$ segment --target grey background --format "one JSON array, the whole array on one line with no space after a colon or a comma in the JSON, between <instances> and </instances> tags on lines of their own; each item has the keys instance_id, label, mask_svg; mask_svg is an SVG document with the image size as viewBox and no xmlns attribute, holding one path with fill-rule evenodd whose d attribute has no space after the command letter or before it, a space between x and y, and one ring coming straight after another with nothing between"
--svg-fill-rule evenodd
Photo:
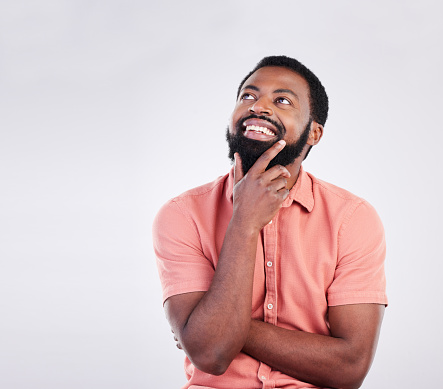
<instances>
[{"instance_id":1,"label":"grey background","mask_svg":"<svg viewBox=\"0 0 443 389\"><path fill-rule=\"evenodd\" d=\"M442 57L442 3L438 1L222 1L62 1L0 1L0 388L177 388L184 383L183 353L176 349L162 309L160 288L151 243L151 222L157 210L170 197L222 175L230 168L224 134L240 79L265 55L284 54L298 58L312 69L325 85L332 103L322 142L314 149L305 164L306 170L365 198L375 206L384 222L388 243L387 268L389 301L376 358L363 388L394 388L441 387L442 335L441 271L442 211L441 159Z\"/></svg>"}]
</instances>

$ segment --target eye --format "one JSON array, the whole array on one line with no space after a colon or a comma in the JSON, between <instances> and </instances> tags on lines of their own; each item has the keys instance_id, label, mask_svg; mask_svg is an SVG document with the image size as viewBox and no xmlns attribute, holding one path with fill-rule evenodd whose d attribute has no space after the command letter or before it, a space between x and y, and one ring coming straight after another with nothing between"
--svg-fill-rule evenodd
<instances>
[{"instance_id":1,"label":"eye","mask_svg":"<svg viewBox=\"0 0 443 389\"><path fill-rule=\"evenodd\" d=\"M286 104L284 105L289 105L291 104L290 100L286 99L288 98L283 97L279 97L275 100L277 103Z\"/></svg>"},{"instance_id":2,"label":"eye","mask_svg":"<svg viewBox=\"0 0 443 389\"><path fill-rule=\"evenodd\" d=\"M240 100L253 100L255 98L252 94L248 93L244 93L241 97Z\"/></svg>"}]
</instances>

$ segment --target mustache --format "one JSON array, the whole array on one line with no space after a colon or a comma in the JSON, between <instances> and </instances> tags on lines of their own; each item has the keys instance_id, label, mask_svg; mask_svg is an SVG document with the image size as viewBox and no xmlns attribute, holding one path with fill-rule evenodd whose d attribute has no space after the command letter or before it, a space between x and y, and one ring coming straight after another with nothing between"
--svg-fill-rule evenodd
<instances>
[{"instance_id":1,"label":"mustache","mask_svg":"<svg viewBox=\"0 0 443 389\"><path fill-rule=\"evenodd\" d=\"M250 119L258 119L269 122L270 123L276 128L279 133L278 135L281 137L285 136L286 131L285 127L280 123L266 116L256 115L257 114L252 114L248 116L243 118L242 118L237 122L236 126L237 132L242 130L243 122Z\"/></svg>"}]
</instances>

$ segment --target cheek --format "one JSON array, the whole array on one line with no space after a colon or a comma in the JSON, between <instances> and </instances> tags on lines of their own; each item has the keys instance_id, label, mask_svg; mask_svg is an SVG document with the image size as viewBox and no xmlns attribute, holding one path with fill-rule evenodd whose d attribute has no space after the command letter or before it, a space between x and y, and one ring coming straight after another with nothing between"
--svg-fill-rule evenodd
<instances>
[{"instance_id":1,"label":"cheek","mask_svg":"<svg viewBox=\"0 0 443 389\"><path fill-rule=\"evenodd\" d=\"M234 113L230 116L228 124L229 128L229 131L232 133L234 131L235 127L235 120Z\"/></svg>"},{"instance_id":2,"label":"cheek","mask_svg":"<svg viewBox=\"0 0 443 389\"><path fill-rule=\"evenodd\" d=\"M293 118L292 121L287 121L283 122L284 127L285 125L286 132L285 139L291 142L297 141L303 132L304 128L298 121L296 122L295 123Z\"/></svg>"},{"instance_id":3,"label":"cheek","mask_svg":"<svg viewBox=\"0 0 443 389\"><path fill-rule=\"evenodd\" d=\"M229 120L229 127L231 132L234 132L237 122L244 116L242 111L236 107L232 113Z\"/></svg>"},{"instance_id":4,"label":"cheek","mask_svg":"<svg viewBox=\"0 0 443 389\"><path fill-rule=\"evenodd\" d=\"M231 117L229 121L228 127L229 133L234 135L236 132L236 123L233 117Z\"/></svg>"}]
</instances>

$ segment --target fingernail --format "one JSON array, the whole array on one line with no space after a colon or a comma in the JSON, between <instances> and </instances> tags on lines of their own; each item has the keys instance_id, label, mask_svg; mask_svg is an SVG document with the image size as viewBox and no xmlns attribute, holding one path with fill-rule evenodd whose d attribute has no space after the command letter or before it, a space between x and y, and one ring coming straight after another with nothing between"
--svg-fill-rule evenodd
<instances>
[{"instance_id":1,"label":"fingernail","mask_svg":"<svg viewBox=\"0 0 443 389\"><path fill-rule=\"evenodd\" d=\"M282 146L283 146L287 143L283 140L280 140L276 143L278 143Z\"/></svg>"}]
</instances>

